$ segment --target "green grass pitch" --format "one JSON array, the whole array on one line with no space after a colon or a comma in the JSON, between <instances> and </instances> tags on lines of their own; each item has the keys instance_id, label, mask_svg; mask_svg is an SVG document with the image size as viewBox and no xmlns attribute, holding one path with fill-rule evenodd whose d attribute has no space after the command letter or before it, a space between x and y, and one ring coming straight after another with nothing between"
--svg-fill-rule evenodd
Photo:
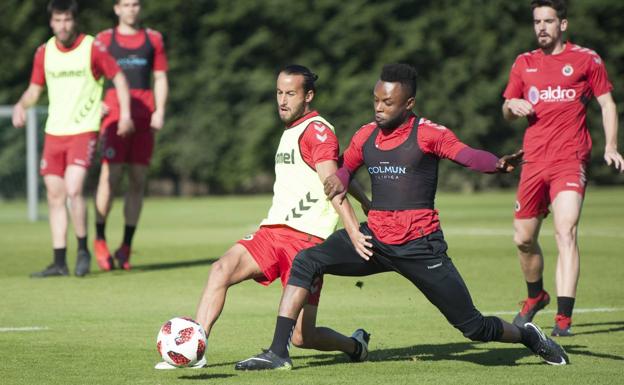
<instances>
[{"instance_id":1,"label":"green grass pitch","mask_svg":"<svg viewBox=\"0 0 624 385\"><path fill-rule=\"evenodd\" d=\"M51 260L50 237L47 222L27 223L25 203L0 201L0 384L375 384L623 384L624 378L624 188L589 189L580 226L582 270L573 328L577 336L559 340L570 354L572 364L565 367L549 367L520 345L474 343L462 337L414 287L395 273L362 278L327 277L319 306L319 323L349 334L360 326L372 333L370 362L351 365L344 354L291 349L295 369L290 372L238 373L232 365L270 345L281 289L278 282L267 288L250 281L231 288L224 311L208 342L208 368L197 370L155 371L152 366L159 360L154 343L160 324L175 315L193 315L211 263L236 240L253 231L269 207L270 197L230 197L191 199L148 199L135 240L132 272L99 273L93 262L94 273L82 279L73 277L38 280L28 279L28 273L42 268ZM439 194L437 202L451 255L471 291L475 303L482 312L511 319L526 291L512 243L513 192L469 194ZM545 286L554 296L554 272L556 253L551 219L546 219L540 240L546 257ZM117 247L122 233L121 202L117 202L107 228L111 248ZM535 318L548 333L553 326L555 301ZM71 270L75 262L75 240L70 240L68 257ZM29 327L43 328L36 331L14 330Z\"/></svg>"}]
</instances>

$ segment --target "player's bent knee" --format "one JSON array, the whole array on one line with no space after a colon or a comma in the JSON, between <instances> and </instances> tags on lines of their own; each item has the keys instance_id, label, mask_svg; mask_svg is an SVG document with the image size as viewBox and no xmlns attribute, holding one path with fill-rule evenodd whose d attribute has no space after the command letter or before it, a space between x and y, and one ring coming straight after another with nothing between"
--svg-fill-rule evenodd
<instances>
[{"instance_id":1,"label":"player's bent knee","mask_svg":"<svg viewBox=\"0 0 624 385\"><path fill-rule=\"evenodd\" d=\"M524 252L528 252L532 250L534 248L535 244L534 238L529 236L525 234L518 233L514 233L514 242L519 250Z\"/></svg>"},{"instance_id":2,"label":"player's bent knee","mask_svg":"<svg viewBox=\"0 0 624 385\"><path fill-rule=\"evenodd\" d=\"M473 341L485 342L501 340L500 339L503 333L503 327L502 322L499 318L490 316L484 317L482 316L460 329L465 337Z\"/></svg>"}]
</instances>

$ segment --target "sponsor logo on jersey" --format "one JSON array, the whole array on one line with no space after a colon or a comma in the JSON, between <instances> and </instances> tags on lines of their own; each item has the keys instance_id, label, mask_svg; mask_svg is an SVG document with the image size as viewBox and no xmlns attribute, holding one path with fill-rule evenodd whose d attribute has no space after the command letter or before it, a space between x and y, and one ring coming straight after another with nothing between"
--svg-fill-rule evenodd
<instances>
[{"instance_id":1,"label":"sponsor logo on jersey","mask_svg":"<svg viewBox=\"0 0 624 385\"><path fill-rule=\"evenodd\" d=\"M398 179L402 175L407 175L407 166L402 166L392 165L388 162L380 162L379 166L372 166L368 167L369 174L377 178L386 179Z\"/></svg>"},{"instance_id":2,"label":"sponsor logo on jersey","mask_svg":"<svg viewBox=\"0 0 624 385\"><path fill-rule=\"evenodd\" d=\"M247 234L249 235L245 235L242 239L246 241L250 241L254 238L254 234Z\"/></svg>"},{"instance_id":3,"label":"sponsor logo on jersey","mask_svg":"<svg viewBox=\"0 0 624 385\"><path fill-rule=\"evenodd\" d=\"M529 73L533 73L538 72L538 69L536 68L526 68L526 72Z\"/></svg>"},{"instance_id":4,"label":"sponsor logo on jersey","mask_svg":"<svg viewBox=\"0 0 624 385\"><path fill-rule=\"evenodd\" d=\"M566 182L566 186L569 187L573 187L578 188L580 187L579 184L571 182Z\"/></svg>"},{"instance_id":5,"label":"sponsor logo on jersey","mask_svg":"<svg viewBox=\"0 0 624 385\"><path fill-rule=\"evenodd\" d=\"M275 157L275 164L295 164L295 160L294 149L290 151L292 152L287 152L277 153Z\"/></svg>"},{"instance_id":6,"label":"sponsor logo on jersey","mask_svg":"<svg viewBox=\"0 0 624 385\"><path fill-rule=\"evenodd\" d=\"M561 88L561 85L554 88L550 86L546 89L541 90L534 86L530 86L528 93L528 98L530 103L534 105L541 101L544 102L565 102L574 101L576 97L576 90L570 89Z\"/></svg>"},{"instance_id":7,"label":"sponsor logo on jersey","mask_svg":"<svg viewBox=\"0 0 624 385\"><path fill-rule=\"evenodd\" d=\"M77 70L62 70L58 71L46 70L46 77L53 78L63 78L82 77L86 76L86 70L84 69L79 69Z\"/></svg>"},{"instance_id":8,"label":"sponsor logo on jersey","mask_svg":"<svg viewBox=\"0 0 624 385\"><path fill-rule=\"evenodd\" d=\"M144 67L148 65L148 61L146 58L138 57L134 55L128 57L124 57L117 59L117 62L119 66L126 69L140 67Z\"/></svg>"},{"instance_id":9,"label":"sponsor logo on jersey","mask_svg":"<svg viewBox=\"0 0 624 385\"><path fill-rule=\"evenodd\" d=\"M515 205L515 212L519 212L521 208L520 202L516 200Z\"/></svg>"},{"instance_id":10,"label":"sponsor logo on jersey","mask_svg":"<svg viewBox=\"0 0 624 385\"><path fill-rule=\"evenodd\" d=\"M572 75L574 72L574 70L571 64L566 64L562 69L562 73L563 75L568 77Z\"/></svg>"}]
</instances>

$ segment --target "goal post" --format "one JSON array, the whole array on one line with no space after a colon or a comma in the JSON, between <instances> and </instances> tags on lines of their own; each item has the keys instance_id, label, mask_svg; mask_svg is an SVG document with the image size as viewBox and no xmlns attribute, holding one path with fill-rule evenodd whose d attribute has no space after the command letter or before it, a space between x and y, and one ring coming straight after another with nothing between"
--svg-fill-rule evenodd
<instances>
[{"instance_id":1,"label":"goal post","mask_svg":"<svg viewBox=\"0 0 624 385\"><path fill-rule=\"evenodd\" d=\"M38 177L38 131L39 122L38 119L38 113L45 111L47 109L40 107L34 107L27 110L27 118L25 130L26 142L26 185L27 211L27 216L29 221L34 222L39 219L38 206L39 199L38 186L39 182ZM13 106L4 105L0 107L0 117L11 119L12 116Z\"/></svg>"}]
</instances>

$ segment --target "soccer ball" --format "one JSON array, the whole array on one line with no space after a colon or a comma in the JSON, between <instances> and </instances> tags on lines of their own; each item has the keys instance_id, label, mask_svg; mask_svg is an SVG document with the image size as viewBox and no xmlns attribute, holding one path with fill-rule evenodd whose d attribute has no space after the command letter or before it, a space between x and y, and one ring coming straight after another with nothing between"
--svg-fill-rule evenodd
<instances>
[{"instance_id":1,"label":"soccer ball","mask_svg":"<svg viewBox=\"0 0 624 385\"><path fill-rule=\"evenodd\" d=\"M161 327L157 337L157 349L163 360L172 365L178 367L192 366L202 359L204 355L206 347L206 339L205 332L202 326L192 319L184 317L175 317L168 321Z\"/></svg>"}]
</instances>

